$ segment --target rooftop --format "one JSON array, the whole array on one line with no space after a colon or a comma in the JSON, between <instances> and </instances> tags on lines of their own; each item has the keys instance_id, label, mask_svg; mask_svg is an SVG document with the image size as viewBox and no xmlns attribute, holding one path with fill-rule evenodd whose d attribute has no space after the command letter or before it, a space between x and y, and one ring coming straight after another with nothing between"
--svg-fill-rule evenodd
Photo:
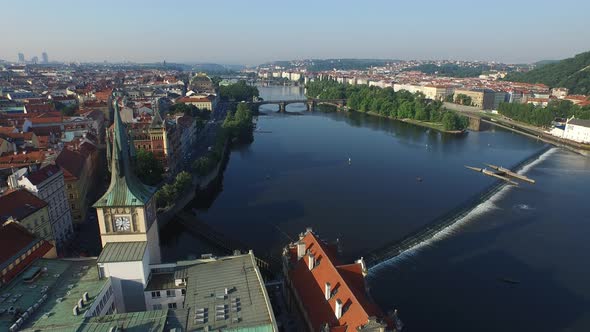
<instances>
[{"instance_id":1,"label":"rooftop","mask_svg":"<svg viewBox=\"0 0 590 332\"><path fill-rule=\"evenodd\" d=\"M568 124L574 124L572 125L582 126L590 128L590 120L579 119L575 119L575 118L568 121Z\"/></svg>"},{"instance_id":2,"label":"rooftop","mask_svg":"<svg viewBox=\"0 0 590 332\"><path fill-rule=\"evenodd\" d=\"M50 164L38 170L27 175L26 176L33 185L37 185L43 182L51 177L57 173L58 173L62 170L58 166L54 164Z\"/></svg>"},{"instance_id":3,"label":"rooftop","mask_svg":"<svg viewBox=\"0 0 590 332\"><path fill-rule=\"evenodd\" d=\"M149 280L145 290L147 291L158 290L177 289L183 288L183 286L175 286L175 273L152 273Z\"/></svg>"},{"instance_id":4,"label":"rooftop","mask_svg":"<svg viewBox=\"0 0 590 332\"><path fill-rule=\"evenodd\" d=\"M168 313L167 310L158 310L154 311L136 312L102 316L87 318L76 332L110 332L110 330L114 325L126 332L160 332L165 330L167 317Z\"/></svg>"},{"instance_id":5,"label":"rooftop","mask_svg":"<svg viewBox=\"0 0 590 332\"><path fill-rule=\"evenodd\" d=\"M384 315L380 309L370 298L365 286L364 276L366 272L363 260L353 264L339 265L331 248L309 229L300 239L298 243L305 245L305 255L298 259L297 242L288 247L287 254L290 261L290 267L289 276L302 304L306 308L309 319L314 329L319 330L325 324L329 324L331 331L335 331L345 327L353 331L368 324L371 318L383 319ZM330 299L326 300L325 294L326 283L332 286ZM337 301L340 301L342 314L339 319L335 315ZM312 268L309 268L310 257L313 257Z\"/></svg>"},{"instance_id":6,"label":"rooftop","mask_svg":"<svg viewBox=\"0 0 590 332\"><path fill-rule=\"evenodd\" d=\"M123 262L140 261L142 260L147 246L147 242L143 241L139 241L137 242L110 242L105 245L102 250L98 259L97 263L106 263Z\"/></svg>"},{"instance_id":7,"label":"rooftop","mask_svg":"<svg viewBox=\"0 0 590 332\"><path fill-rule=\"evenodd\" d=\"M43 250L47 251L52 247L46 241L39 239L18 223L8 222L0 226L0 242L2 245L2 250L0 250L0 270L3 270L7 266L12 263L24 253L34 247L37 243L42 242ZM1 306L2 301L0 301L0 310Z\"/></svg>"},{"instance_id":8,"label":"rooftop","mask_svg":"<svg viewBox=\"0 0 590 332\"><path fill-rule=\"evenodd\" d=\"M185 305L187 323L186 328L190 331L203 329L208 326L209 330L223 329L229 331L249 330L264 331L275 331L276 323L263 281L256 266L254 254L250 254L226 257L211 261L192 261L178 262L178 267L186 272L187 282Z\"/></svg>"},{"instance_id":9,"label":"rooftop","mask_svg":"<svg viewBox=\"0 0 590 332\"><path fill-rule=\"evenodd\" d=\"M18 220L22 220L32 214L48 205L46 202L40 199L25 189L21 189L17 190L12 190L0 197L0 224L11 218Z\"/></svg>"},{"instance_id":10,"label":"rooftop","mask_svg":"<svg viewBox=\"0 0 590 332\"><path fill-rule=\"evenodd\" d=\"M20 275L0 291L0 298L6 298L0 302L0 310L7 310L12 307L21 312L27 311L28 307L33 309L21 327L24 331L35 330L76 331L78 327L84 320L85 312L109 279L99 279L95 259L75 260L61 260L39 259L32 264L29 269ZM90 303L85 305L80 314L75 317L72 313L72 309L85 292L89 293ZM11 320L13 316L6 313L0 316L0 330L7 331L12 324ZM25 283L23 279L32 271L37 270L42 271L40 276L31 283ZM35 309L34 305L40 301L40 305Z\"/></svg>"}]
</instances>

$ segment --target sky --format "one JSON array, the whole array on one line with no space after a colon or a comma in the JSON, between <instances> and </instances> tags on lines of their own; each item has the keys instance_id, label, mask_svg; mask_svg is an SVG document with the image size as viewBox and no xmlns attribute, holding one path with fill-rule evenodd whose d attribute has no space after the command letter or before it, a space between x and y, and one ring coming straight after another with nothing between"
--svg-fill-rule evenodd
<instances>
[{"instance_id":1,"label":"sky","mask_svg":"<svg viewBox=\"0 0 590 332\"><path fill-rule=\"evenodd\" d=\"M3 15L0 21L0 59L15 61L20 51L29 59L47 51L50 60L61 61L99 62L106 61L212 63L256 65L267 61L316 58L349 58L486 60L508 63L525 63L548 59L562 59L590 50L590 1L502 0L493 1L463 0L442 1L434 0L365 0L361 1L305 0L160 0L91 0L87 1L59 0L0 0Z\"/></svg>"}]
</instances>

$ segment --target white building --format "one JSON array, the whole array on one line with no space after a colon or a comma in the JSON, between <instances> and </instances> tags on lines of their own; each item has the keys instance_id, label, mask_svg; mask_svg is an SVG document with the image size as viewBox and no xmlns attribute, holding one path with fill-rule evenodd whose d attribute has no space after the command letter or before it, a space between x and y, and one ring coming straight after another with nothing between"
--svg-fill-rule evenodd
<instances>
[{"instance_id":1,"label":"white building","mask_svg":"<svg viewBox=\"0 0 590 332\"><path fill-rule=\"evenodd\" d=\"M72 218L70 207L67 200L63 172L59 166L55 165L48 165L30 174L26 169L22 169L9 176L8 181L9 187L14 188L25 188L36 196L48 203L49 216L52 230L58 251L62 249L67 240L73 235Z\"/></svg>"},{"instance_id":2,"label":"white building","mask_svg":"<svg viewBox=\"0 0 590 332\"><path fill-rule=\"evenodd\" d=\"M571 140L582 143L590 144L590 120L585 120L572 118L567 121L564 133L563 138Z\"/></svg>"}]
</instances>

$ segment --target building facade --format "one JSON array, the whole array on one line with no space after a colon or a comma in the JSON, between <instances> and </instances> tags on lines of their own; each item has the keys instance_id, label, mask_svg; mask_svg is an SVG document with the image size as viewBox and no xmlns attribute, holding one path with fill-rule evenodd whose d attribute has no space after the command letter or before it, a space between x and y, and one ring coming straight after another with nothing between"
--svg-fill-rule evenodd
<instances>
[{"instance_id":1,"label":"building facade","mask_svg":"<svg viewBox=\"0 0 590 332\"><path fill-rule=\"evenodd\" d=\"M19 170L9 177L9 186L12 188L25 188L39 198L48 203L48 213L51 227L51 231L57 250L61 251L69 239L73 236L72 215L66 194L66 187L63 173L59 166L55 165L48 165L34 172L29 173L26 169Z\"/></svg>"},{"instance_id":2,"label":"building facade","mask_svg":"<svg viewBox=\"0 0 590 332\"><path fill-rule=\"evenodd\" d=\"M75 151L66 148L61 151L55 162L63 171L69 205L71 210L72 218L72 223L77 224L82 223L85 219L86 213L89 206L88 195L89 189L95 184L95 173L97 164L98 156L96 149L90 143L84 143Z\"/></svg>"},{"instance_id":3,"label":"building facade","mask_svg":"<svg viewBox=\"0 0 590 332\"><path fill-rule=\"evenodd\" d=\"M487 110L494 109L495 91L488 89L455 89L454 93L455 103L457 100L458 95L465 95L471 98L472 106Z\"/></svg>"},{"instance_id":4,"label":"building facade","mask_svg":"<svg viewBox=\"0 0 590 332\"><path fill-rule=\"evenodd\" d=\"M0 224L7 222L17 222L38 237L47 240L55 246L56 242L54 238L48 211L48 204L25 189L16 189L4 194L0 198Z\"/></svg>"},{"instance_id":5,"label":"building facade","mask_svg":"<svg viewBox=\"0 0 590 332\"><path fill-rule=\"evenodd\" d=\"M563 135L563 138L575 141L581 143L590 144L590 120L585 120L572 118L567 121Z\"/></svg>"}]
</instances>

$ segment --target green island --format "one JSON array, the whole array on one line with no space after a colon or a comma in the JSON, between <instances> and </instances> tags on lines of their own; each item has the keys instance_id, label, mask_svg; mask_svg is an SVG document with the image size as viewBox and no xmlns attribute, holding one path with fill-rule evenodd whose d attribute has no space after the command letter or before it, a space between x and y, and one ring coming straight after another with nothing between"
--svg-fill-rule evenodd
<instances>
[{"instance_id":1,"label":"green island","mask_svg":"<svg viewBox=\"0 0 590 332\"><path fill-rule=\"evenodd\" d=\"M469 124L468 118L457 114L444 108L441 101L426 99L422 93L413 94L404 90L396 92L391 88L385 88L363 85L353 85L343 84L330 80L317 80L307 84L306 89L307 98L326 99L347 99L347 106L349 110L376 116L380 116L413 124L452 134L463 133Z\"/></svg>"}]
</instances>

